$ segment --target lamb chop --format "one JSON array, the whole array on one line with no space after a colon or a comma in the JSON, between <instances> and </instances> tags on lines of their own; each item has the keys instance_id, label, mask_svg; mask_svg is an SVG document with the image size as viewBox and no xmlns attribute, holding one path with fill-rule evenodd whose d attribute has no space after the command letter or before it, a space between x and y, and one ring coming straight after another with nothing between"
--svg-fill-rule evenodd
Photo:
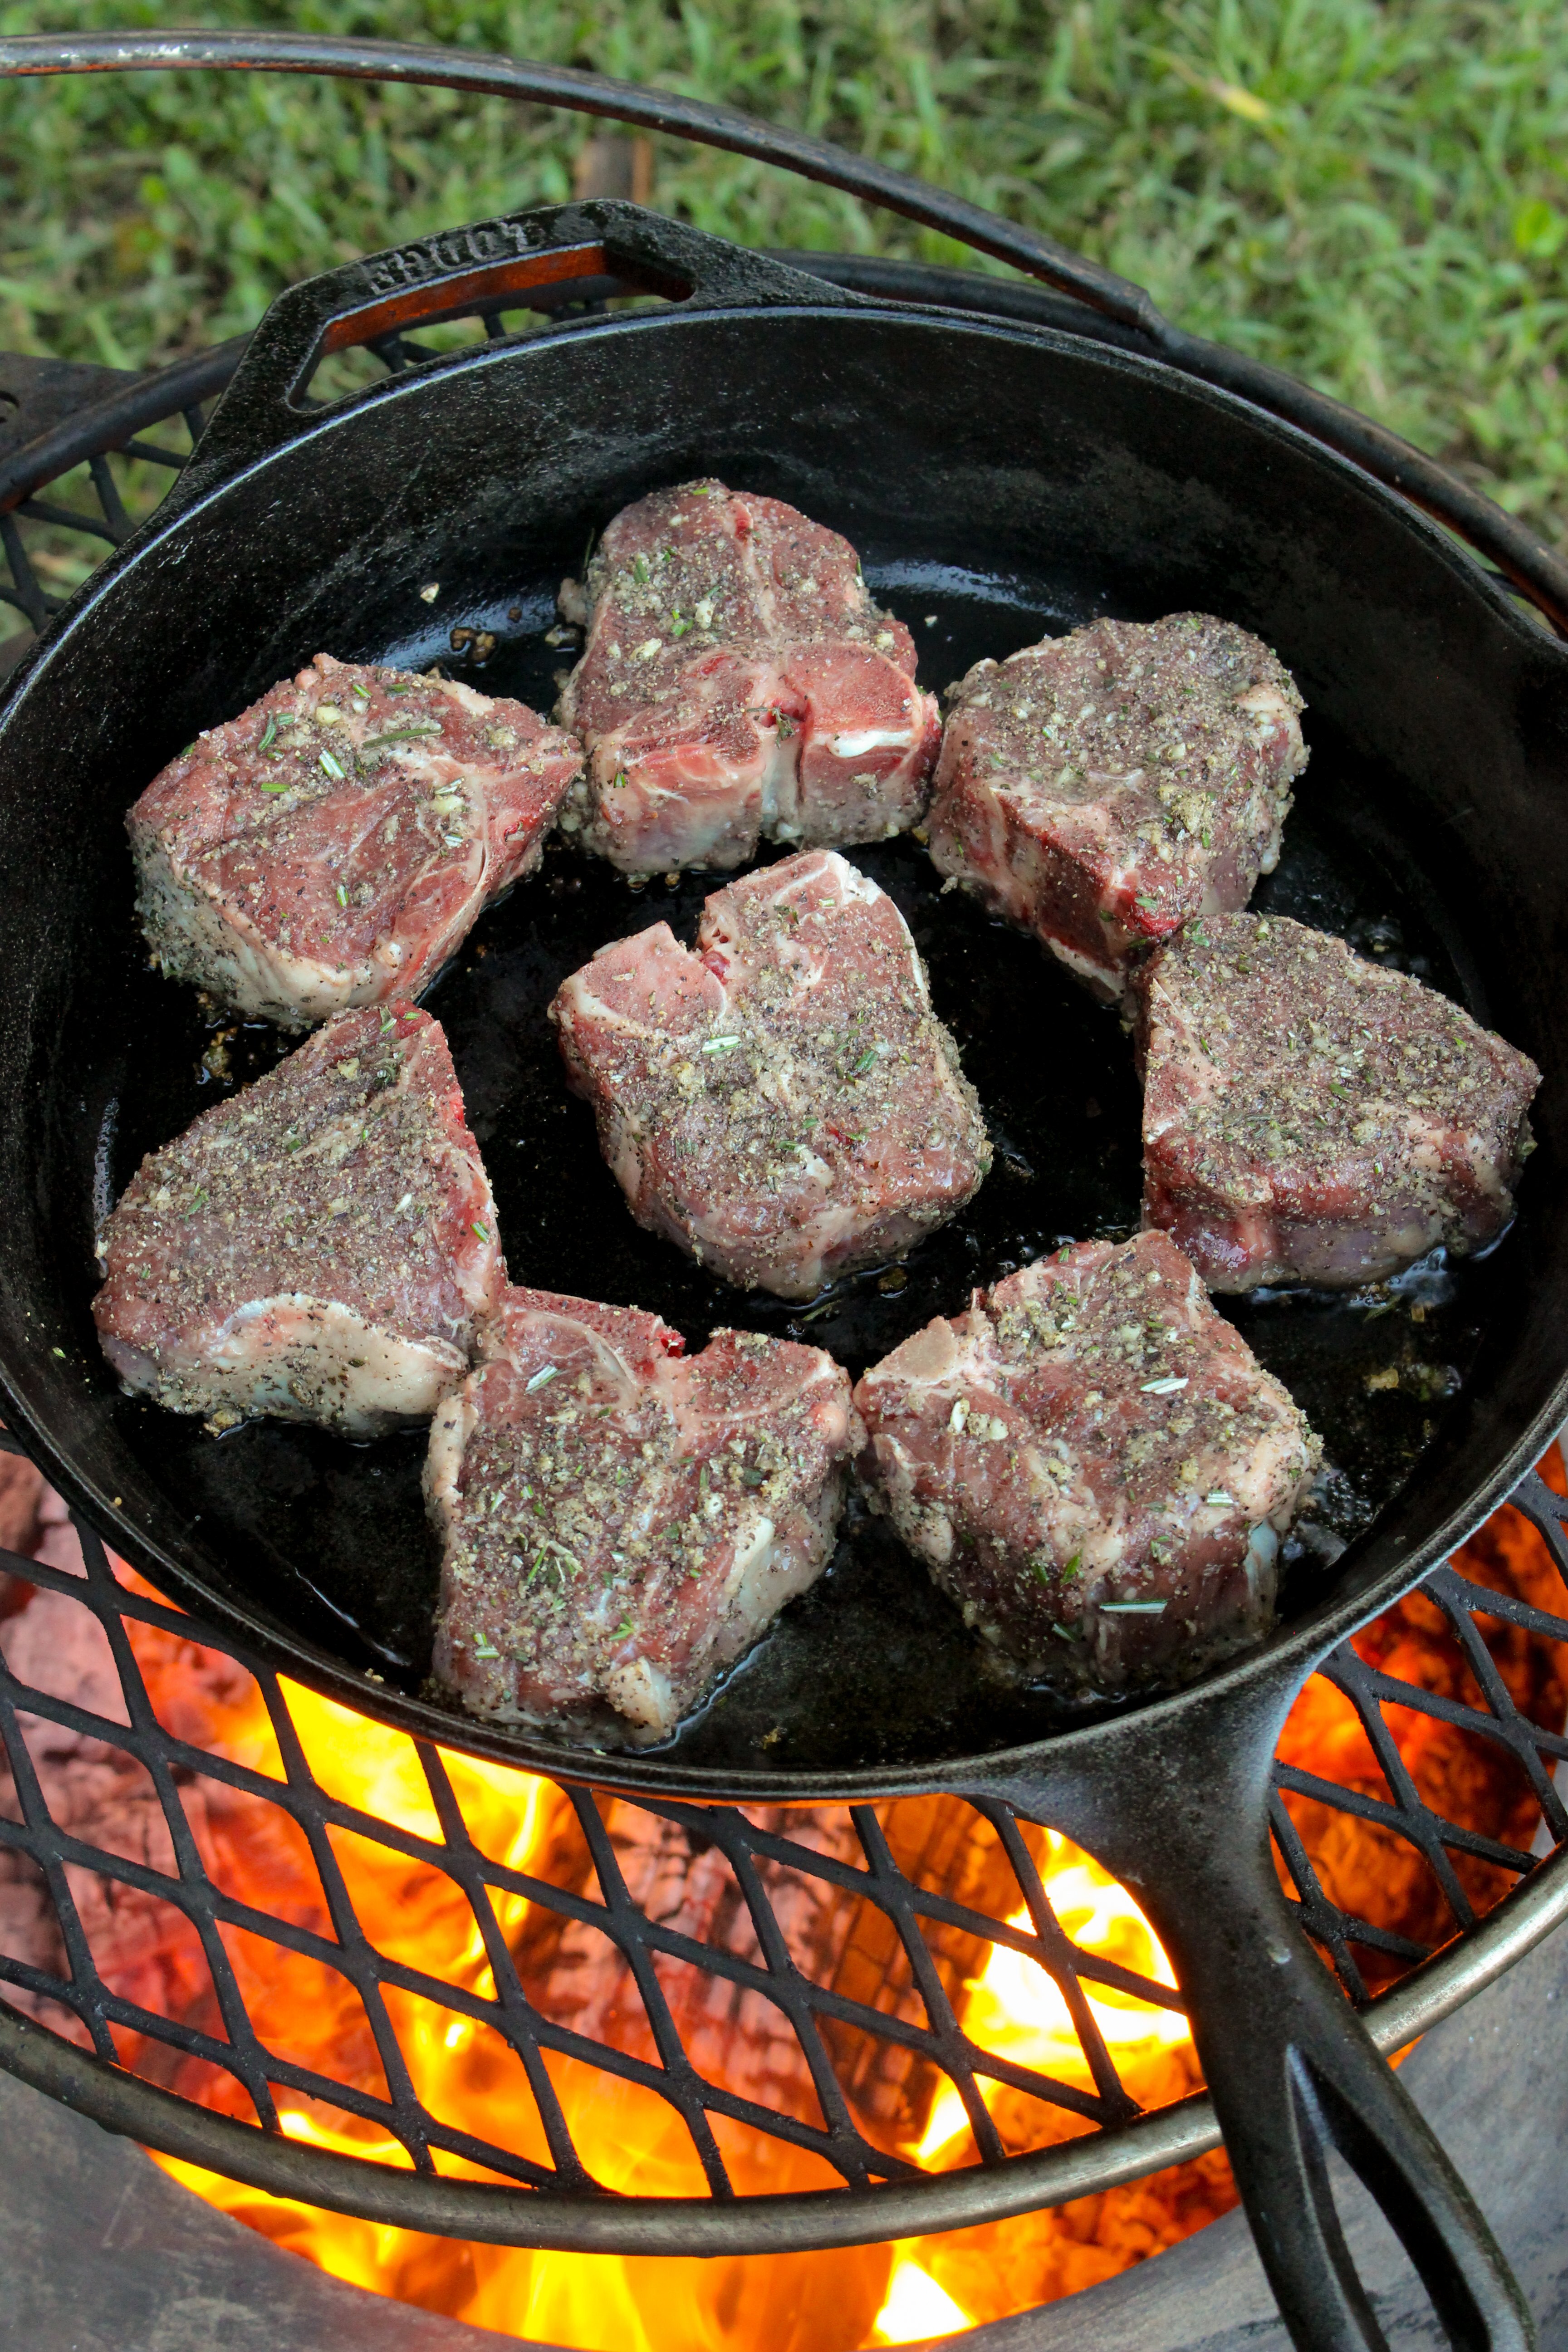
<instances>
[{"instance_id":1,"label":"lamb chop","mask_svg":"<svg viewBox=\"0 0 1568 2352\"><path fill-rule=\"evenodd\" d=\"M588 630L586 646L563 693L558 715L583 738L589 762L563 814L563 831L635 875L696 866L725 870L752 860L760 840L842 845L879 839L913 825L924 808L941 730L936 701L915 687L916 656L908 629L872 604L849 542L776 499L734 493L712 479L656 493L622 511L607 528L584 583L563 583L562 611Z\"/></svg>"},{"instance_id":2,"label":"lamb chop","mask_svg":"<svg viewBox=\"0 0 1568 2352\"><path fill-rule=\"evenodd\" d=\"M434 1673L474 1714L645 1743L666 1737L712 1681L823 1569L833 1549L855 1430L847 1378L824 1351L744 1332L719 1331L699 1358L685 1359L681 1336L651 1315L544 1292L509 1287L481 1345L482 1361L435 1417L426 1473L426 1501L445 1544Z\"/></svg>"},{"instance_id":3,"label":"lamb chop","mask_svg":"<svg viewBox=\"0 0 1568 2352\"><path fill-rule=\"evenodd\" d=\"M1071 1691L1181 1682L1267 1632L1272 1617L1279 1543L1303 1500L1320 1447L1289 1394L1210 1305L1194 1267L1163 1234L1146 1233L1125 1244L1082 1243L1018 1269L951 1321L939 1317L865 1374L854 1394L869 1438L860 1465L871 1498L1012 1672Z\"/></svg>"},{"instance_id":4,"label":"lamb chop","mask_svg":"<svg viewBox=\"0 0 1568 2352\"><path fill-rule=\"evenodd\" d=\"M563 985L551 1007L573 1087L595 1105L602 1148L637 1218L739 1286L805 1300L837 1275L896 1255L957 1212L979 1186L992 1157L975 1094L961 1073L955 1044L931 1007L924 967L897 907L877 886L835 852L806 852L752 874L707 898L693 953L662 923L605 949Z\"/></svg>"},{"instance_id":5,"label":"lamb chop","mask_svg":"<svg viewBox=\"0 0 1568 2352\"><path fill-rule=\"evenodd\" d=\"M1533 1147L1527 1113L1542 1076L1533 1062L1417 979L1361 960L1342 941L1286 919L1229 914L1195 923L1152 959L1139 978L1139 1044L1144 1069L1145 1223L1170 1231L1214 1290L1236 1292L1291 1281L1343 1288L1382 1279L1439 1244L1460 1255L1490 1244L1511 1220L1522 1162Z\"/></svg>"},{"instance_id":6,"label":"lamb chop","mask_svg":"<svg viewBox=\"0 0 1568 2352\"><path fill-rule=\"evenodd\" d=\"M358 1436L426 1416L468 1368L478 1328L505 1279L490 1192L440 1024L406 1004L342 1013L256 1084L202 1115L181 1137L148 1156L110 1217L100 1247L107 1276L93 1307L104 1352L127 1386L177 1412L204 1414L219 1433L255 1413L320 1422Z\"/></svg>"},{"instance_id":7,"label":"lamb chop","mask_svg":"<svg viewBox=\"0 0 1568 2352\"><path fill-rule=\"evenodd\" d=\"M1308 762L1298 719L1303 701L1287 670L1257 637L1207 614L1179 614L1145 625L1104 620L971 670L961 685L946 728L929 821L932 861L994 912L1030 931L1104 1000L1123 995L1131 961L1197 913L1239 908L1278 860L1292 782Z\"/></svg>"},{"instance_id":8,"label":"lamb chop","mask_svg":"<svg viewBox=\"0 0 1568 2352\"><path fill-rule=\"evenodd\" d=\"M467 934L484 905L539 863L543 836L582 759L574 740L515 700L489 698L458 681L341 662L325 653L236 719L205 733L150 784L128 814L143 928L161 967L241 1013L301 1027L351 1007L417 995Z\"/></svg>"}]
</instances>

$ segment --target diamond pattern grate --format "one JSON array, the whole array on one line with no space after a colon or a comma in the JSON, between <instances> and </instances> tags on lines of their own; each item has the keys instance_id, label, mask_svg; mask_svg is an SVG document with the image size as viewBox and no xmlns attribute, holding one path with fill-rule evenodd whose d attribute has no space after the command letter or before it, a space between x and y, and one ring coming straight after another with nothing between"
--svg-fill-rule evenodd
<instances>
[{"instance_id":1,"label":"diamond pattern grate","mask_svg":"<svg viewBox=\"0 0 1568 2352\"><path fill-rule=\"evenodd\" d=\"M5 433L6 401L0 397L0 458L12 457L17 476L9 488L0 479L0 604L26 625L0 647L0 677L12 666L105 553L123 542L184 467L203 430L211 404L184 397L189 383L198 383L204 394L220 390L243 357L243 339L163 372L163 377L122 377L123 390L60 420L53 428L23 438L15 425ZM455 318L431 344L395 331L324 362L314 382L329 398L381 372L395 375L439 356L456 338L500 340L532 326L604 310L601 299L560 300L537 313L491 305ZM0 353L0 390L25 405L34 379L54 373L51 364ZM169 384L167 412L157 424L189 443L180 449L127 425L132 399L141 416L156 400L159 382ZM111 384L113 371L96 372Z\"/></svg>"},{"instance_id":2,"label":"diamond pattern grate","mask_svg":"<svg viewBox=\"0 0 1568 2352\"><path fill-rule=\"evenodd\" d=\"M1041 1835L1001 1806L944 1800L801 1811L631 1803L510 1775L502 1810L548 1804L552 1821L526 1860L499 1859L475 1830L472 1767L408 1740L402 1807L366 1809L333 1784L300 1719L315 1703L123 1574L85 1528L79 1567L0 1553L0 1570L97 1629L94 1669L75 1690L0 1666L0 1982L15 2003L109 2063L278 2136L329 2116L327 2143L386 2166L562 2192L601 2186L605 2165L574 2127L585 2077L653 2102L679 2141L670 2183L721 2202L796 2186L887 2187L963 2158L994 2172L1022 2149L1076 2137L1072 2194L1132 2173L1125 2147L1142 2089L1100 2030L1104 1995L1179 2018L1174 1988L1071 1939L1046 1891ZM1303 1922L1359 2006L1477 1926L1568 1833L1553 1770L1565 1752L1563 1673L1520 1676L1520 1656L1568 1659L1568 1507L1532 1473L1512 1500L1546 1545L1553 1570L1523 1598L1446 1565L1420 1591L1453 1665L1441 1689L1396 1673L1375 1628L1333 1653L1302 1700L1329 1705L1342 1777L1288 1738L1276 1769L1271 1829ZM186 458L158 439L147 379L127 390L37 435L0 524L0 600L37 631L106 547L119 544ZM998 1948L1040 1969L1060 1994L1060 2071L1028 2066L965 2031L966 1996ZM518 2072L506 2129L483 2137L435 2100L420 2016L492 2041ZM172 1717L155 1690L159 1651L193 1645L245 1685L251 1733L264 1724L269 1767ZM365 1853L462 1916L461 1958L443 1971L364 1919ZM1335 1836L1351 1822L1375 1832L1391 1869L1423 1881L1420 1936L1348 1885ZM219 1865L261 1818L286 1820L301 1896L291 1918ZM280 1980L307 1981L352 2020L335 2071L283 2045L273 1997ZM1419 1759L1428 1732L1507 1789L1505 1837L1470 1827ZM216 353L170 371L164 425L198 437L207 400L238 359ZM957 2137L921 2158L921 2121L944 2094L963 2110ZM437 353L394 336L366 356L394 373ZM96 1772L115 1792L106 1815L65 1801ZM470 329L494 338L511 330L493 310Z\"/></svg>"},{"instance_id":3,"label":"diamond pattern grate","mask_svg":"<svg viewBox=\"0 0 1568 2352\"><path fill-rule=\"evenodd\" d=\"M57 1933L47 1957L0 1948L0 1979L13 2001L109 2061L276 2132L314 2102L338 2118L343 2146L401 2167L560 2191L603 2184L574 2137L562 2062L650 2095L685 2134L685 2184L721 2200L805 2178L862 2189L920 2175L919 2122L943 2084L957 2095L982 2167L1087 2126L1112 2144L1141 2112L1090 2003L1108 1992L1179 2014L1179 1992L1068 1936L1046 1889L1039 1834L1000 1805L949 1799L791 1812L605 1800L365 1727L404 1775L386 1811L351 1801L319 1744L321 1703L154 1596L79 1527L80 1568L5 1553L0 1564L58 1614L46 1641L0 1668L0 1721L11 1791L0 1797L0 1870L37 1888ZM1526 1878L1568 1828L1552 1772L1566 1752L1558 1682L1552 1724L1521 1711L1497 1654L1499 1629L1553 1659L1568 1638L1568 1507L1532 1474L1515 1498L1555 1563L1553 1609L1442 1566L1421 1588L1468 1670L1473 1696L1422 1687L1381 1669L1365 1635L1332 1654L1320 1679L1348 1708L1382 1774L1384 1795L1285 1760L1277 1767L1274 1835L1308 1927L1356 2001L1432 1950L1337 1900L1289 1801L1377 1826L1429 1874L1451 1935L1473 1929L1483 1907L1465 1873L1490 1872L1492 1892ZM506 2047L528 2087L505 2111L527 2128L481 2137L425 2096L409 2020L419 2004ZM963 2013L977 1956L998 1946L1032 1962L1059 1989L1073 2064L1045 2073L971 2038ZM1533 1814L1535 1850L1448 1819L1419 1785L1390 1717L1462 1735L1516 1780L1515 1820ZM474 1924L458 1966L401 1956L385 1917L363 1918L366 1856L454 1902ZM335 2071L290 2054L269 2027L270 1979L304 1967L355 2015ZM223 1857L247 1809L288 1820L315 1895L292 1918L266 1885L237 1886ZM226 1671L249 1746L190 1738L169 1697L174 1651ZM62 1801L61 1755L141 1773L142 1829L127 1839L124 1804L83 1824ZM140 1903L167 1913L157 1968L116 1948ZM496 1802L537 1827L527 1855L496 1858ZM72 1677L60 1610L91 1618L91 1673Z\"/></svg>"}]
</instances>

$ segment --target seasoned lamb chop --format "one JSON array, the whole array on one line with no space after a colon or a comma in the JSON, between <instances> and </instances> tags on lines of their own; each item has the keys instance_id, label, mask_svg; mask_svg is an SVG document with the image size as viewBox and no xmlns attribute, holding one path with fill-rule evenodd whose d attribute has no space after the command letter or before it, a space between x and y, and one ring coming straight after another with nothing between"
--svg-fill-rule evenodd
<instances>
[{"instance_id":1,"label":"seasoned lamb chop","mask_svg":"<svg viewBox=\"0 0 1568 2352\"><path fill-rule=\"evenodd\" d=\"M1300 1507L1320 1449L1290 1396L1210 1305L1194 1269L1163 1234L1148 1233L1124 1244L1084 1243L1020 1268L952 1320L938 1318L863 1376L854 1395L869 1439L860 1465L870 1496L976 1630L1019 1674L1070 1691L1180 1682L1264 1634L1271 1622L1279 1539Z\"/></svg>"},{"instance_id":2,"label":"seasoned lamb chop","mask_svg":"<svg viewBox=\"0 0 1568 2352\"><path fill-rule=\"evenodd\" d=\"M971 670L961 685L946 728L929 821L932 861L996 913L1031 931L1100 996L1114 1001L1125 992L1130 961L1197 913L1242 908L1260 874L1274 870L1293 780L1308 763L1298 719L1304 704L1288 671L1256 636L1207 614L1180 614L1146 625L1104 620Z\"/></svg>"},{"instance_id":3,"label":"seasoned lamb chop","mask_svg":"<svg viewBox=\"0 0 1568 2352\"><path fill-rule=\"evenodd\" d=\"M239 717L205 733L148 786L127 817L139 878L138 911L155 956L168 975L194 982L236 1011L301 1027L350 1007L416 995L462 940L485 904L538 863L543 836L582 759L576 742L515 700L489 698L457 681L340 662L322 653L293 680L281 682Z\"/></svg>"},{"instance_id":4,"label":"seasoned lamb chop","mask_svg":"<svg viewBox=\"0 0 1568 2352\"><path fill-rule=\"evenodd\" d=\"M824 1351L747 1333L720 1331L698 1358L685 1359L681 1336L651 1315L538 1291L509 1287L482 1343L483 1361L436 1415L426 1471L426 1496L445 1544L434 1672L475 1714L616 1735L638 1745L665 1737L713 1680L826 1565L842 1506L855 1428L847 1378Z\"/></svg>"},{"instance_id":5,"label":"seasoned lamb chop","mask_svg":"<svg viewBox=\"0 0 1568 2352\"><path fill-rule=\"evenodd\" d=\"M584 583L563 583L562 611L589 630L585 649L563 694L558 716L584 740L588 768L568 800L562 828L626 871L643 874L695 866L726 870L752 860L760 840L844 845L893 835L920 819L941 734L937 702L913 684L917 658L908 629L872 604L849 542L776 499L736 494L710 479L657 493L623 510L607 528Z\"/></svg>"},{"instance_id":6,"label":"seasoned lamb chop","mask_svg":"<svg viewBox=\"0 0 1568 2352\"><path fill-rule=\"evenodd\" d=\"M1527 1113L1542 1076L1533 1063L1419 980L1365 962L1339 940L1285 919L1230 914L1196 922L1152 959L1139 978L1139 1046L1144 1068L1144 1223L1170 1231L1214 1290L1241 1293L1262 1284L1298 1282L1337 1287L1378 1281L1440 1243L1463 1255L1490 1243L1510 1221L1522 1160L1533 1148Z\"/></svg>"},{"instance_id":7,"label":"seasoned lamb chop","mask_svg":"<svg viewBox=\"0 0 1568 2352\"><path fill-rule=\"evenodd\" d=\"M321 1422L358 1436L426 1416L469 1367L478 1328L506 1278L489 1189L440 1024L408 1005L370 1007L338 1016L256 1084L202 1115L180 1138L147 1157L110 1218L101 1245L107 1277L93 1307L105 1354L128 1386L221 1430L256 1413Z\"/></svg>"},{"instance_id":8,"label":"seasoned lamb chop","mask_svg":"<svg viewBox=\"0 0 1568 2352\"><path fill-rule=\"evenodd\" d=\"M924 968L897 907L875 884L834 852L805 852L731 884L707 899L694 953L662 923L609 946L563 985L551 1007L573 1087L595 1105L602 1148L637 1219L737 1285L805 1300L838 1275L896 1255L955 1213L977 1189L992 1157L977 1100L961 1070L953 1040L931 1008Z\"/></svg>"}]
</instances>

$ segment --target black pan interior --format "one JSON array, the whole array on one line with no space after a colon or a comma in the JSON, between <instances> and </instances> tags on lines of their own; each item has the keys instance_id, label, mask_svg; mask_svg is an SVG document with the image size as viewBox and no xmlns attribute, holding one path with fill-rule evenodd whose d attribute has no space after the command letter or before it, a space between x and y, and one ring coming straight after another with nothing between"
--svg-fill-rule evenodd
<instances>
[{"instance_id":1,"label":"black pan interior","mask_svg":"<svg viewBox=\"0 0 1568 2352\"><path fill-rule=\"evenodd\" d=\"M689 940L712 876L639 887L555 838L542 872L489 911L425 1000L445 1026L492 1181L511 1276L529 1285L651 1308L700 1346L714 1328L731 1323L826 1347L856 1377L911 1331L1036 1255L1083 1237L1126 1238L1140 1223L1140 1093L1122 1025L1026 940L950 892L910 838L852 853L900 906L931 970L937 1007L956 1034L997 1148L993 1175L969 1210L901 1264L848 1277L806 1308L732 1289L636 1225L599 1155L590 1111L568 1094L545 1009L559 982L607 940L662 919ZM763 1641L673 1745L691 1763L841 1766L862 1759L903 1765L942 1746L975 1753L1035 1738L1064 1719L1047 1694L1002 1686L951 1604L882 1524L857 1507L826 1577ZM168 1488L221 1526L236 1580L319 1642L412 1694L426 1681L438 1567L419 1497L423 1432L362 1445L279 1422L249 1424L220 1440L139 1400L119 1399L115 1417ZM1487 1265L1428 1261L1393 1285L1342 1297L1300 1291L1224 1305L1262 1360L1284 1379L1325 1440L1329 1474L1306 1538L1289 1546L1288 1614L1322 1592L1338 1552L1405 1479L1470 1368L1498 1280L1497 1251ZM1342 934L1380 960L1464 997L1460 930L1402 871L1401 847L1358 812L1354 760L1310 719L1314 757L1281 865L1257 902ZM117 1197L143 1154L288 1051L290 1041L265 1024L234 1024L150 971L135 931L128 933L113 1047L131 1076L110 1108L101 1161L107 1193ZM941 688L984 654L999 656L1085 618L1048 582L901 581L896 565L872 583L917 635L923 683ZM447 653L449 672L548 710L567 650L508 614L490 614L499 647L479 669ZM889 1661L871 1723L864 1699L867 1655ZM428 661L428 637L375 649L391 661ZM521 613L536 621L545 591L531 583ZM1397 1388L1367 1386L1395 1368Z\"/></svg>"},{"instance_id":2,"label":"black pan interior","mask_svg":"<svg viewBox=\"0 0 1568 2352\"><path fill-rule=\"evenodd\" d=\"M147 1150L279 1055L274 1032L219 1020L149 970L132 918L122 809L194 727L225 718L313 651L427 665L547 709L571 648L547 642L558 578L625 499L699 469L786 497L857 539L873 585L914 630L926 685L1103 612L1134 619L1195 605L1258 627L1302 677L1313 757L1262 904L1320 925L1445 990L1549 1061L1528 978L1548 918L1532 904L1563 848L1561 794L1532 835L1507 798L1562 776L1563 677L1554 649L1358 485L1337 479L1338 512L1299 522L1316 461L1272 446L1273 483L1224 403L1058 337L997 337L984 421L973 410L973 329L945 328L911 356L892 320L868 327L815 405L802 399L800 321L680 322L709 346L666 356L650 321L551 338L579 362L552 389L548 346L509 384L504 353L441 371L350 414L371 433L323 435L173 530L170 553L119 584L29 685L35 712L52 707L82 756L60 769L78 838L55 830L56 921L18 940L27 1013L0 1040L50 1111L28 1169L30 1235L1 1253L12 1342L64 1339L73 1444L106 1500L132 1484L168 1552L237 1612L395 1693L424 1689L437 1573L419 1504L420 1435L362 1445L273 1423L211 1440L196 1425L118 1395L90 1341L91 1225ZM543 1009L559 981L606 940L662 919L689 939L709 879L636 890L605 866L552 845L542 871L487 914L426 1001L445 1024L492 1181L513 1278L657 1310L697 1345L723 1322L816 1340L857 1372L922 1322L1041 1250L1138 1224L1139 1093L1121 1029L1033 946L950 894L909 839L853 853L905 910L993 1127L996 1165L971 1210L899 1267L854 1277L806 1311L729 1289L635 1227L596 1150L589 1113L567 1096ZM1342 1545L1377 1562L1366 1529L1421 1471L1461 1504L1521 1423L1496 1369L1518 1363L1538 1244L1521 1224L1483 1264L1429 1265L1376 1295L1258 1298L1226 1309L1311 1415L1333 1467L1322 1508L1292 1551L1285 1610L1299 1619L1343 1585ZM954 1612L882 1528L854 1513L833 1565L666 1750L676 1762L740 1772L912 1768L1019 1744L1076 1722L1045 1695L1000 1690ZM1505 936L1452 740L1455 710L1475 712L1513 772L1481 782L1506 832L1491 865L1521 875L1517 940ZM637 425L628 384L656 411L668 365L695 412L681 436ZM37 781L0 733L0 782L38 831ZM873 446L866 427L918 362L922 389ZM480 670L452 653L453 626L493 632L498 648ZM588 445L583 404L615 380L614 430ZM1538 1389L1559 1372L1539 1334L1527 1368ZM498 458L485 417L530 425ZM845 331L842 314L808 340L812 366ZM1454 674L1467 628L1490 639ZM1383 619L1386 659L1368 661L1365 636ZM1531 1171L1538 1197L1550 1181L1550 1147ZM169 617L163 641L148 629L147 599ZM1055 438L1041 444L1042 373Z\"/></svg>"}]
</instances>

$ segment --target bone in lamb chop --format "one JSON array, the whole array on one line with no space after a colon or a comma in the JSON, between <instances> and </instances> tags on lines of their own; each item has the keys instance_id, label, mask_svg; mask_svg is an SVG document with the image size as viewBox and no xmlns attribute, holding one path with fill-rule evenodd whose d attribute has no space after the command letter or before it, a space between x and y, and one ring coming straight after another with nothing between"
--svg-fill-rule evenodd
<instances>
[{"instance_id":1,"label":"bone in lamb chop","mask_svg":"<svg viewBox=\"0 0 1568 2352\"><path fill-rule=\"evenodd\" d=\"M256 1413L321 1422L356 1436L426 1417L469 1367L478 1328L505 1279L490 1191L440 1025L426 1013L398 1004L340 1014L255 1085L205 1113L177 1139L147 1156L110 1216L100 1245L107 1276L93 1307L104 1352L127 1386L221 1430Z\"/></svg>"},{"instance_id":2,"label":"bone in lamb chop","mask_svg":"<svg viewBox=\"0 0 1568 2352\"><path fill-rule=\"evenodd\" d=\"M1259 876L1275 868L1293 780L1308 763L1298 719L1303 701L1289 673L1258 637L1209 615L1182 613L1145 625L1104 620L971 670L961 685L947 723L928 824L933 862L994 912L1032 932L1102 999L1121 998L1131 961L1196 914L1244 907Z\"/></svg>"},{"instance_id":3,"label":"bone in lamb chop","mask_svg":"<svg viewBox=\"0 0 1568 2352\"><path fill-rule=\"evenodd\" d=\"M445 1542L434 1673L473 1713L645 1744L667 1736L713 1680L825 1567L833 1549L856 1430L847 1378L824 1351L748 1333L721 1330L698 1358L684 1358L682 1336L647 1313L536 1291L509 1287L481 1344L484 1360L435 1416L426 1474L426 1502Z\"/></svg>"},{"instance_id":4,"label":"bone in lamb chop","mask_svg":"<svg viewBox=\"0 0 1568 2352\"><path fill-rule=\"evenodd\" d=\"M951 1217L977 1190L992 1157L976 1097L960 1069L955 1043L931 1010L923 965L895 903L836 852L805 852L731 884L707 899L693 952L662 923L608 947L563 985L551 1007L573 1087L595 1105L602 1148L637 1219L737 1285L806 1300L836 1276L895 1255Z\"/></svg>"},{"instance_id":5,"label":"bone in lamb chop","mask_svg":"<svg viewBox=\"0 0 1568 2352\"><path fill-rule=\"evenodd\" d=\"M1211 1306L1194 1269L1163 1234L1146 1233L1125 1244L1083 1243L1020 1268L952 1320L938 1318L864 1375L854 1395L868 1435L860 1467L871 1498L1012 1672L1071 1692L1180 1683L1265 1633L1272 1621L1279 1541L1300 1507L1319 1458L1319 1444L1287 1391Z\"/></svg>"},{"instance_id":6,"label":"bone in lamb chop","mask_svg":"<svg viewBox=\"0 0 1568 2352\"><path fill-rule=\"evenodd\" d=\"M1204 919L1163 949L1138 977L1138 1041L1144 1074L1144 1223L1168 1230L1213 1289L1233 1293L1285 1282L1345 1288L1382 1279L1438 1244L1463 1255L1492 1242L1511 1219L1522 1162L1533 1147L1527 1113L1542 1076L1533 1062L1417 979L1366 962L1339 940L1286 919L1245 914Z\"/></svg>"},{"instance_id":7,"label":"bone in lamb chop","mask_svg":"<svg viewBox=\"0 0 1568 2352\"><path fill-rule=\"evenodd\" d=\"M203 987L226 1007L302 1027L353 1006L416 996L462 941L485 904L539 863L543 837L582 760L576 741L515 700L489 698L459 682L340 662L325 653L237 718L204 734L150 784L128 814L143 929L164 972Z\"/></svg>"},{"instance_id":8,"label":"bone in lamb chop","mask_svg":"<svg viewBox=\"0 0 1568 2352\"><path fill-rule=\"evenodd\" d=\"M871 602L849 542L776 499L733 493L717 481L699 481L652 495L621 512L608 527L583 583L563 583L562 612L588 631L584 655L565 685L558 714L587 747L587 768L563 811L562 829L626 872L645 874L695 866L726 870L752 860L760 840L840 846L889 836L916 823L924 808L941 730L937 702L915 685L916 655L907 628Z\"/></svg>"}]
</instances>

